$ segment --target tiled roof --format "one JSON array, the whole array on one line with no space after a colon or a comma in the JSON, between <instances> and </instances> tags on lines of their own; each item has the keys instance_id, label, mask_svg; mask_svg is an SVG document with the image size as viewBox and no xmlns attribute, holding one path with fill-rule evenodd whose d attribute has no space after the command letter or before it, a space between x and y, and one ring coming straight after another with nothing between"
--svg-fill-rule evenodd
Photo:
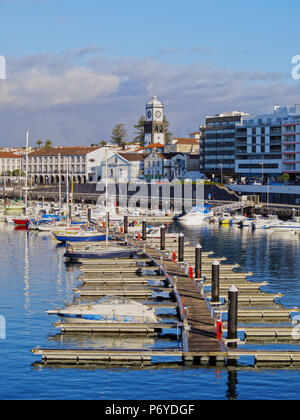
<instances>
[{"instance_id":1,"label":"tiled roof","mask_svg":"<svg viewBox=\"0 0 300 420\"><path fill-rule=\"evenodd\" d=\"M173 138L173 142L174 141L176 145L180 145L180 144L184 145L185 144L195 145L199 145L199 139L191 138Z\"/></svg>"},{"instance_id":2,"label":"tiled roof","mask_svg":"<svg viewBox=\"0 0 300 420\"><path fill-rule=\"evenodd\" d=\"M141 153L128 152L126 153L119 153L117 154L128 161L143 161L145 156Z\"/></svg>"},{"instance_id":3,"label":"tiled roof","mask_svg":"<svg viewBox=\"0 0 300 420\"><path fill-rule=\"evenodd\" d=\"M59 154L63 156L76 156L85 155L89 153L99 149L99 147L78 146L78 147L74 146L76 147L64 147L46 148L42 148L30 153L29 152L29 156L58 156Z\"/></svg>"},{"instance_id":4,"label":"tiled roof","mask_svg":"<svg viewBox=\"0 0 300 420\"><path fill-rule=\"evenodd\" d=\"M0 158L3 159L3 158L6 159L8 158L9 160L9 158L18 159L20 158L20 155L17 155L13 153L9 152L1 152L0 150Z\"/></svg>"},{"instance_id":5,"label":"tiled roof","mask_svg":"<svg viewBox=\"0 0 300 420\"><path fill-rule=\"evenodd\" d=\"M153 143L145 147L145 149L160 148L164 148L164 145L160 143Z\"/></svg>"}]
</instances>

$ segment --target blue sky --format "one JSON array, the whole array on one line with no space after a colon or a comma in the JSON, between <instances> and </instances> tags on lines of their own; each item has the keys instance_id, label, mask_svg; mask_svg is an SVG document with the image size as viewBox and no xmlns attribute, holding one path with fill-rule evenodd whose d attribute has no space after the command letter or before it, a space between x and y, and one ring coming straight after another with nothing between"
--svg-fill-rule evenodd
<instances>
[{"instance_id":1,"label":"blue sky","mask_svg":"<svg viewBox=\"0 0 300 420\"><path fill-rule=\"evenodd\" d=\"M171 0L141 2L136 0L121 1L79 0L0 0L0 53L7 58L7 81L0 81L0 137L2 145L20 142L25 123L31 129L33 137L45 139L51 137L58 143L88 143L103 138L109 139L112 126L119 122L126 123L129 139L133 135L132 126L144 110L145 103L154 93L164 102L174 135L183 137L203 123L205 115L235 109L251 112L271 112L274 104L293 104L300 95L299 81L291 80L291 58L300 52L298 28L300 5L297 1L242 1L235 0L206 2L197 0L177 1Z\"/></svg>"}]
</instances>

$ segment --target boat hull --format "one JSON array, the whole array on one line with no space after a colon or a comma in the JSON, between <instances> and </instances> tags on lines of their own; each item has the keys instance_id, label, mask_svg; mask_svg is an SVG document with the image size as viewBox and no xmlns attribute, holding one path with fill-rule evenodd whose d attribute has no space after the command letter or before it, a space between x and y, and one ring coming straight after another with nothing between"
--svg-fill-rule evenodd
<instances>
[{"instance_id":1,"label":"boat hull","mask_svg":"<svg viewBox=\"0 0 300 420\"><path fill-rule=\"evenodd\" d=\"M17 226L22 226L26 227L29 226L30 222L30 219L13 219L14 224Z\"/></svg>"},{"instance_id":2,"label":"boat hull","mask_svg":"<svg viewBox=\"0 0 300 420\"><path fill-rule=\"evenodd\" d=\"M63 235L55 235L55 237L58 241L63 242L101 242L106 240L106 235L81 236Z\"/></svg>"},{"instance_id":3,"label":"boat hull","mask_svg":"<svg viewBox=\"0 0 300 420\"><path fill-rule=\"evenodd\" d=\"M63 256L73 261L75 261L79 259L103 259L124 258L132 258L137 255L138 251L132 250L129 250L125 251L115 251L93 252L73 252L67 251Z\"/></svg>"}]
</instances>

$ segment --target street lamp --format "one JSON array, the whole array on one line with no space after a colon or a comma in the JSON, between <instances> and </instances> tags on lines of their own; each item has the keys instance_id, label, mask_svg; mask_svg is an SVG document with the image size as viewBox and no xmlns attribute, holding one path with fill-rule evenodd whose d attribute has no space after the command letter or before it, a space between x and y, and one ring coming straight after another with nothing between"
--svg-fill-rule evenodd
<instances>
[{"instance_id":1,"label":"street lamp","mask_svg":"<svg viewBox=\"0 0 300 420\"><path fill-rule=\"evenodd\" d=\"M221 185L223 182L223 165L221 162L219 165L221 169Z\"/></svg>"},{"instance_id":2,"label":"street lamp","mask_svg":"<svg viewBox=\"0 0 300 420\"><path fill-rule=\"evenodd\" d=\"M264 182L264 163L262 162L260 162L260 164L262 167L262 186Z\"/></svg>"}]
</instances>

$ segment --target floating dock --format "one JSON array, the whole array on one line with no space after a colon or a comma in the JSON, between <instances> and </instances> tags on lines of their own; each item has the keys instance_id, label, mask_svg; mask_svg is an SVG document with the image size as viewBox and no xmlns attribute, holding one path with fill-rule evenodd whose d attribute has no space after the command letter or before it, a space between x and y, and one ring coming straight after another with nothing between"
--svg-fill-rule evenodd
<instances>
[{"instance_id":1,"label":"floating dock","mask_svg":"<svg viewBox=\"0 0 300 420\"><path fill-rule=\"evenodd\" d=\"M235 316L238 321L246 324L251 321L267 323L290 322L294 313L298 312L299 308L285 309L275 303L284 295L261 292L267 283L249 282L248 278L254 274L238 272L239 265L226 264L226 258L215 258L212 251L201 254L200 267L197 258L198 249L189 244L164 238L156 240L150 238L143 241L127 234L115 234L115 241L120 246L131 247L138 251L136 259L80 259L81 275L77 278L83 283L73 291L83 298L98 298L102 296L112 296L137 299L156 309L169 309L176 311L171 322L162 321L154 324L88 323L65 323L59 322L53 325L64 334L127 334L155 336L164 330L172 330L180 340L180 345L175 348L145 349L45 349L37 348L32 350L35 355L40 355L45 363L95 364L148 364L156 358L166 361L175 359L181 363L213 364L233 362L244 356L252 356L256 365L267 364L300 366L300 351L269 351L238 349L237 346L248 341L259 342L276 342L282 340L291 341L296 340L293 326L281 327L249 327L239 328L245 339L228 337L232 333L232 307L231 296L228 290L233 285L237 286L237 310ZM212 265L218 265L218 285L219 301L214 302L215 290L215 276ZM218 335L217 328L221 318L227 335ZM86 249L87 244L74 244L76 250ZM196 273L201 268L201 276L197 278Z\"/></svg>"}]
</instances>

